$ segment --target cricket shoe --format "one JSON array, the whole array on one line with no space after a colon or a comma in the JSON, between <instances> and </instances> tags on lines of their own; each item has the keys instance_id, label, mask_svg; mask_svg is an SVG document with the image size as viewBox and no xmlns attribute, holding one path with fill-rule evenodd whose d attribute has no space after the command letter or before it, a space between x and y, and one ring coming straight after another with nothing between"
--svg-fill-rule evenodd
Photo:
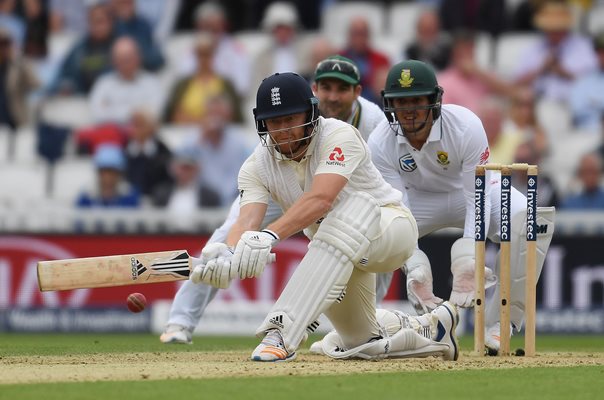
<instances>
[{"instance_id":1,"label":"cricket shoe","mask_svg":"<svg viewBox=\"0 0 604 400\"><path fill-rule=\"evenodd\" d=\"M325 354L323 350L323 341L322 339L320 340L315 342L311 344L310 349L309 347L309 352L314 354L323 355Z\"/></svg>"},{"instance_id":2,"label":"cricket shoe","mask_svg":"<svg viewBox=\"0 0 604 400\"><path fill-rule=\"evenodd\" d=\"M294 352L290 354L286 349L281 333L277 329L269 330L261 343L256 347L251 356L251 361L270 362L279 362L294 360L297 354Z\"/></svg>"},{"instance_id":3,"label":"cricket shoe","mask_svg":"<svg viewBox=\"0 0 604 400\"><path fill-rule=\"evenodd\" d=\"M436 334L432 339L438 342L447 344L449 348L443 352L443 359L448 360L457 360L459 356L459 346L455 332L459 319L459 315L456 306L449 301L445 301L430 313L436 316L438 320L436 326Z\"/></svg>"},{"instance_id":4,"label":"cricket shoe","mask_svg":"<svg viewBox=\"0 0 604 400\"><path fill-rule=\"evenodd\" d=\"M489 355L497 355L500 349L500 344L501 340L500 335L500 330L501 330L499 321L493 325L487 328L485 332L485 346L487 351ZM512 324L510 327L510 337L513 333L514 328Z\"/></svg>"},{"instance_id":5,"label":"cricket shoe","mask_svg":"<svg viewBox=\"0 0 604 400\"><path fill-rule=\"evenodd\" d=\"M173 324L169 324L166 329L164 333L160 336L160 341L165 344L192 344L192 330L189 329L181 325Z\"/></svg>"}]
</instances>

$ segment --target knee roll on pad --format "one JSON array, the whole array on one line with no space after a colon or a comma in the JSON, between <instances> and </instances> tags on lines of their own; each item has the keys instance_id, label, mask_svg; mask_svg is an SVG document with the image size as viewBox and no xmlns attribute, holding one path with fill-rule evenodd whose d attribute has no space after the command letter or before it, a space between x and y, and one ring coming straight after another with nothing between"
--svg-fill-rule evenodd
<instances>
[{"instance_id":1,"label":"knee roll on pad","mask_svg":"<svg viewBox=\"0 0 604 400\"><path fill-rule=\"evenodd\" d=\"M381 213L379 205L375 199L367 193L360 192L349 195L346 199L339 202L323 221L313 239L324 242L339 250L355 265L361 262L367 254L371 240L375 239L379 232L379 225L381 217Z\"/></svg>"}]
</instances>

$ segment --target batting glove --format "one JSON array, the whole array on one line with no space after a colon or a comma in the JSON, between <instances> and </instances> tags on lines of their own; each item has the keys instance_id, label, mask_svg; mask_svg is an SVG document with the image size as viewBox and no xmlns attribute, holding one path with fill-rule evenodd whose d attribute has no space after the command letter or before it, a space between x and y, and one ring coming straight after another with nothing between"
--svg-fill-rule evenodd
<instances>
[{"instance_id":1,"label":"batting glove","mask_svg":"<svg viewBox=\"0 0 604 400\"><path fill-rule=\"evenodd\" d=\"M233 255L232 249L223 243L209 243L202 251L200 259L196 259L190 278L192 282L197 284L202 283L208 284L218 288L227 288L233 278L237 276L237 271L231 268L231 259Z\"/></svg>"},{"instance_id":2,"label":"batting glove","mask_svg":"<svg viewBox=\"0 0 604 400\"><path fill-rule=\"evenodd\" d=\"M279 242L279 236L274 232L267 230L261 231L248 231L244 232L236 246L232 259L232 268L238 271L239 278L242 279L260 276L268 263L272 261L271 252L272 247Z\"/></svg>"}]
</instances>

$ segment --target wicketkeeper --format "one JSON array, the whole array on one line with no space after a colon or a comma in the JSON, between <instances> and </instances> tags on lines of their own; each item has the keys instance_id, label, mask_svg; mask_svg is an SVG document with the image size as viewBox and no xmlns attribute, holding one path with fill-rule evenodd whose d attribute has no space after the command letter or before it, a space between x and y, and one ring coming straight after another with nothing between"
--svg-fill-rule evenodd
<instances>
[{"instance_id":1,"label":"wicketkeeper","mask_svg":"<svg viewBox=\"0 0 604 400\"><path fill-rule=\"evenodd\" d=\"M420 238L442 228L454 227L463 229L463 235L451 247L451 270L453 278L450 302L462 307L470 307L473 303L475 290L474 273L474 236L475 232L474 173L477 165L487 163L489 158L489 146L482 123L476 115L466 108L451 104L441 105L443 89L439 86L433 69L423 62L410 60L395 64L389 72L383 93L383 103L387 121L382 122L371 134L368 141L373 161L385 180L394 187L407 193L410 208L417 221ZM512 328L518 331L523 323L525 295L526 199L517 189L512 189L511 198L512 227L511 254L511 314ZM421 311L426 312L436 307L440 300L433 295L431 266L426 255L418 248L406 263L407 287ZM499 175L489 174L486 201L488 236L493 241L499 242L500 210L500 192ZM541 271L554 229L554 207L538 209L538 224L546 227L545 232L538 234L537 277ZM499 300L488 301L486 320L487 332L485 345L494 350L499 350ZM489 285L495 284L499 268L496 264L494 272L486 267L485 276ZM498 299L497 291L492 298Z\"/></svg>"}]
</instances>

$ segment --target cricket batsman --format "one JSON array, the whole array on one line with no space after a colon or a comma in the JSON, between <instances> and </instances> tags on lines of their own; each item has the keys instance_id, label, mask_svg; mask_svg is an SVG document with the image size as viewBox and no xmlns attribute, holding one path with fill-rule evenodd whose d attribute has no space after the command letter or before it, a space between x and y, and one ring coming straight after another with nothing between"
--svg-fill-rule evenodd
<instances>
[{"instance_id":1,"label":"cricket batsman","mask_svg":"<svg viewBox=\"0 0 604 400\"><path fill-rule=\"evenodd\" d=\"M439 86L433 69L422 61L408 60L395 65L390 69L382 95L385 114L388 120L383 122L371 133L368 142L374 164L388 183L407 194L409 207L417 221L420 238L442 228L455 227L463 229L463 236L454 243L451 249L452 290L449 301L458 306L469 307L473 305L475 289L474 272L474 236L475 232L474 187L475 166L487 163L489 158L489 147L484 129L478 117L466 108L451 104L441 105L443 89ZM525 301L526 197L512 187L511 200L512 226L511 255L511 312L512 330L520 331L523 323ZM425 253L418 249L406 263L407 284L414 287L418 302L426 312L436 306L433 300L431 266ZM499 243L500 209L500 175L492 173L487 181L486 208L488 238ZM537 277L541 271L554 229L554 207L538 208L538 225L547 225L545 233L538 233ZM499 351L499 300L487 303L486 320L486 347ZM495 284L498 269L497 264L494 271L485 267L486 286ZM498 287L492 298L498 300Z\"/></svg>"},{"instance_id":2,"label":"cricket batsman","mask_svg":"<svg viewBox=\"0 0 604 400\"><path fill-rule=\"evenodd\" d=\"M357 128L365 141L373 129L381 122L386 120L385 116L380 107L360 96L362 89L360 83L361 77L358 67L352 60L338 55L334 55L326 58L317 64L314 75L312 89L319 101L319 111L322 116L328 118L335 118L346 122ZM219 290L211 285L195 284L188 280L180 288L173 302L165 332L160 336L160 340L165 343L192 343L192 332L198 324L206 307ZM230 229L239 215L239 199L236 198L223 225L217 229L209 239L207 243L224 242ZM270 199L262 227L266 226L282 215L281 207ZM377 275L378 287L377 298L379 302L384 297L388 289L392 272Z\"/></svg>"},{"instance_id":3,"label":"cricket batsman","mask_svg":"<svg viewBox=\"0 0 604 400\"><path fill-rule=\"evenodd\" d=\"M263 339L250 356L253 361L271 362L293 360L297 349L306 336L307 330L324 313L336 329L322 343L323 354L338 359L356 358L369 359L439 355L448 360L457 359L458 351L455 335L458 311L447 301L430 313L415 318L398 312L380 310L379 321L376 310L376 273L391 271L401 266L414 251L418 233L414 218L402 202L402 194L387 184L371 161L369 150L357 129L344 122L319 116L318 101L305 80L295 73L279 73L266 78L258 89L254 114L261 142L242 166L239 174L240 204L239 216L229 231L226 242L209 244L202 250L201 261L193 270L190 280L225 288L235 276L241 279L260 276L270 258L272 247L282 240L302 230L310 240L308 250L273 307L255 333ZM281 206L285 214L260 231L270 198Z\"/></svg>"}]
</instances>

